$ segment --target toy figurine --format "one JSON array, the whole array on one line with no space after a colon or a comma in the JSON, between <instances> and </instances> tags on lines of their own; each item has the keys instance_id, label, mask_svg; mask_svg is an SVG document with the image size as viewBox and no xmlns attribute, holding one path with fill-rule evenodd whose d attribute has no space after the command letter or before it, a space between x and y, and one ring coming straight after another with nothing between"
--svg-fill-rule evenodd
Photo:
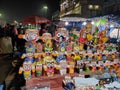
<instances>
[{"instance_id":1,"label":"toy figurine","mask_svg":"<svg viewBox=\"0 0 120 90\"><path fill-rule=\"evenodd\" d=\"M92 51L90 50L87 51L86 60L89 61L92 59L93 55Z\"/></svg>"},{"instance_id":2,"label":"toy figurine","mask_svg":"<svg viewBox=\"0 0 120 90\"><path fill-rule=\"evenodd\" d=\"M41 43L39 42L37 42L36 45L36 53L41 53L43 51L43 47Z\"/></svg>"},{"instance_id":3,"label":"toy figurine","mask_svg":"<svg viewBox=\"0 0 120 90\"><path fill-rule=\"evenodd\" d=\"M54 75L55 63L56 63L55 59L51 56L46 56L43 58L44 70L46 72L47 76L53 76Z\"/></svg>"},{"instance_id":4,"label":"toy figurine","mask_svg":"<svg viewBox=\"0 0 120 90\"><path fill-rule=\"evenodd\" d=\"M63 81L63 88L66 90L74 90L75 86L74 87L74 83L70 76L65 76L65 79Z\"/></svg>"},{"instance_id":5,"label":"toy figurine","mask_svg":"<svg viewBox=\"0 0 120 90\"><path fill-rule=\"evenodd\" d=\"M53 50L52 45L52 41L49 39L47 39L45 43L44 51L47 52L51 52Z\"/></svg>"},{"instance_id":6,"label":"toy figurine","mask_svg":"<svg viewBox=\"0 0 120 90\"><path fill-rule=\"evenodd\" d=\"M69 61L73 61L72 56L72 54L70 53L66 53L66 59L69 63Z\"/></svg>"},{"instance_id":7,"label":"toy figurine","mask_svg":"<svg viewBox=\"0 0 120 90\"><path fill-rule=\"evenodd\" d=\"M90 41L94 38L93 37L89 32L87 35L87 40Z\"/></svg>"},{"instance_id":8,"label":"toy figurine","mask_svg":"<svg viewBox=\"0 0 120 90\"><path fill-rule=\"evenodd\" d=\"M57 56L56 61L58 62L59 66L60 73L61 75L65 75L67 72L67 66L66 57L65 56L61 54L62 55Z\"/></svg>"},{"instance_id":9,"label":"toy figurine","mask_svg":"<svg viewBox=\"0 0 120 90\"><path fill-rule=\"evenodd\" d=\"M72 55L73 60L78 61L76 60L81 60L81 58L78 52L77 52L73 54Z\"/></svg>"},{"instance_id":10,"label":"toy figurine","mask_svg":"<svg viewBox=\"0 0 120 90\"><path fill-rule=\"evenodd\" d=\"M58 28L58 29L55 33L56 42L59 44L63 42L67 42L69 38L69 36L68 31L64 28Z\"/></svg>"},{"instance_id":11,"label":"toy figurine","mask_svg":"<svg viewBox=\"0 0 120 90\"><path fill-rule=\"evenodd\" d=\"M116 58L116 54L115 53L111 53L111 58L114 59Z\"/></svg>"},{"instance_id":12,"label":"toy figurine","mask_svg":"<svg viewBox=\"0 0 120 90\"><path fill-rule=\"evenodd\" d=\"M68 44L66 47L66 51L68 52L72 52L72 44Z\"/></svg>"},{"instance_id":13,"label":"toy figurine","mask_svg":"<svg viewBox=\"0 0 120 90\"><path fill-rule=\"evenodd\" d=\"M34 63L34 54L32 53L25 53L27 54L23 54L21 58L23 59L26 58L33 63Z\"/></svg>"},{"instance_id":14,"label":"toy figurine","mask_svg":"<svg viewBox=\"0 0 120 90\"><path fill-rule=\"evenodd\" d=\"M72 29L74 30L71 30L70 37L71 37L71 41L76 41L78 39L79 35L79 31L75 30L77 29Z\"/></svg>"},{"instance_id":15,"label":"toy figurine","mask_svg":"<svg viewBox=\"0 0 120 90\"><path fill-rule=\"evenodd\" d=\"M75 62L71 61L72 62L68 62L68 66L69 72L67 73L72 74L74 73Z\"/></svg>"},{"instance_id":16,"label":"toy figurine","mask_svg":"<svg viewBox=\"0 0 120 90\"><path fill-rule=\"evenodd\" d=\"M40 57L39 57L37 61L36 62L35 66L36 76L38 77L42 75L42 61Z\"/></svg>"},{"instance_id":17,"label":"toy figurine","mask_svg":"<svg viewBox=\"0 0 120 90\"><path fill-rule=\"evenodd\" d=\"M27 42L25 46L26 48L26 53L35 53L35 49L36 49L34 45L33 46L32 42L28 41L30 42Z\"/></svg>"},{"instance_id":18,"label":"toy figurine","mask_svg":"<svg viewBox=\"0 0 120 90\"><path fill-rule=\"evenodd\" d=\"M39 38L39 31L35 29L28 29L25 31L25 35L20 35L17 37L25 39L27 41L35 42L35 41L39 40L40 36Z\"/></svg>"},{"instance_id":19,"label":"toy figurine","mask_svg":"<svg viewBox=\"0 0 120 90\"><path fill-rule=\"evenodd\" d=\"M44 42L46 42L46 40L52 40L52 35L49 33L45 33L39 38Z\"/></svg>"},{"instance_id":20,"label":"toy figurine","mask_svg":"<svg viewBox=\"0 0 120 90\"><path fill-rule=\"evenodd\" d=\"M80 51L82 51L84 47L84 44L82 43L80 43L80 48L79 46Z\"/></svg>"},{"instance_id":21,"label":"toy figurine","mask_svg":"<svg viewBox=\"0 0 120 90\"><path fill-rule=\"evenodd\" d=\"M66 47L65 42L61 42L63 43L60 43L58 48L60 52L65 52L65 45Z\"/></svg>"},{"instance_id":22,"label":"toy figurine","mask_svg":"<svg viewBox=\"0 0 120 90\"><path fill-rule=\"evenodd\" d=\"M25 59L25 60L22 67L20 67L19 72L19 74L22 74L23 71L24 77L26 80L27 80L31 78L32 77L31 74L34 73L35 73L35 66L31 63L33 62L29 61L29 59Z\"/></svg>"},{"instance_id":23,"label":"toy figurine","mask_svg":"<svg viewBox=\"0 0 120 90\"><path fill-rule=\"evenodd\" d=\"M73 44L73 51L75 52L79 52L80 48L78 43L77 42Z\"/></svg>"}]
</instances>

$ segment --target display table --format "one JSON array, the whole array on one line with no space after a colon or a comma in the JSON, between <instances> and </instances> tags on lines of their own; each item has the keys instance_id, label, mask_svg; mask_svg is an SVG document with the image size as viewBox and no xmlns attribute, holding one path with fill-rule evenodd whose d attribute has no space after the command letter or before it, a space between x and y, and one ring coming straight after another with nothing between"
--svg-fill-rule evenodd
<instances>
[{"instance_id":1,"label":"display table","mask_svg":"<svg viewBox=\"0 0 120 90\"><path fill-rule=\"evenodd\" d=\"M65 76L61 76L60 74L55 74L57 75L52 76L54 77L42 76L34 78L30 78L32 79L26 81L26 88L29 87L27 88L34 87L37 85L43 86L41 85L45 84L49 84L50 86L50 90L63 90L62 85L62 81L64 78L66 76L70 74L66 74ZM71 74L70 76L72 77L76 76L80 76L76 73L75 74Z\"/></svg>"}]
</instances>

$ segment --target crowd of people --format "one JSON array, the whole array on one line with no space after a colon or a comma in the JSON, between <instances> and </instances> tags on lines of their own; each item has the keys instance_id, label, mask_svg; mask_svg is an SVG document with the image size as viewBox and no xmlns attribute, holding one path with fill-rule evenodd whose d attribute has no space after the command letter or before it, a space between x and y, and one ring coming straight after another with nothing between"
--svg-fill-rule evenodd
<instances>
[{"instance_id":1,"label":"crowd of people","mask_svg":"<svg viewBox=\"0 0 120 90\"><path fill-rule=\"evenodd\" d=\"M25 48L24 49L25 43L26 41L23 39L18 38L19 33L20 34L24 34L26 29L27 29L27 28L21 25L18 26L9 24L8 22L4 27L0 26L0 40L2 38L6 38L10 37L11 39L12 49L13 53L16 49L17 50L21 52L24 52ZM56 26L52 24L48 26L46 24L42 24L39 26L41 26L39 31L39 35L42 36L42 34L47 32L52 34L53 36L55 29L56 31Z\"/></svg>"}]
</instances>

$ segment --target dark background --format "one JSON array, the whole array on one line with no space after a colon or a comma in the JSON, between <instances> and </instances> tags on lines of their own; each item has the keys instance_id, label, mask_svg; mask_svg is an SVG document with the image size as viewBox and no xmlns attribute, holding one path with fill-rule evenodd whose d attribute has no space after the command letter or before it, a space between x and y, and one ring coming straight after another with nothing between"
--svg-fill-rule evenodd
<instances>
[{"instance_id":1,"label":"dark background","mask_svg":"<svg viewBox=\"0 0 120 90\"><path fill-rule=\"evenodd\" d=\"M15 20L18 21L19 21L28 16L35 15L41 15L47 17L49 19L51 19L52 14L56 11L59 10L59 1L61 0L0 0L0 12L2 15L2 17L0 17L1 18L5 20L10 22ZM45 5L49 6L48 7L47 13L45 15L42 9L42 7Z\"/></svg>"}]
</instances>

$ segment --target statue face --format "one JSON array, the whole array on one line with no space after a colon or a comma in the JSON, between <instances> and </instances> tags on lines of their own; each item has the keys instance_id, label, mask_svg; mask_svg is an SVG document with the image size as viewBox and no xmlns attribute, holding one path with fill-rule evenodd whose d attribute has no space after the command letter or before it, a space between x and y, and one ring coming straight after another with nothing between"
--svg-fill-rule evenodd
<instances>
[{"instance_id":1,"label":"statue face","mask_svg":"<svg viewBox=\"0 0 120 90\"><path fill-rule=\"evenodd\" d=\"M43 58L43 63L46 64L51 63L55 63L56 62L54 58L51 56L47 56Z\"/></svg>"},{"instance_id":2,"label":"statue face","mask_svg":"<svg viewBox=\"0 0 120 90\"><path fill-rule=\"evenodd\" d=\"M39 35L38 30L26 30L25 37L26 40L29 41L37 41L39 39Z\"/></svg>"},{"instance_id":3,"label":"statue face","mask_svg":"<svg viewBox=\"0 0 120 90\"><path fill-rule=\"evenodd\" d=\"M52 39L52 35L49 33L44 33L42 36L43 41L46 42L46 40L51 40Z\"/></svg>"},{"instance_id":4,"label":"statue face","mask_svg":"<svg viewBox=\"0 0 120 90\"><path fill-rule=\"evenodd\" d=\"M61 42L69 40L68 39L68 35L69 35L67 30L63 28L59 28L55 33L55 37L56 37L58 42Z\"/></svg>"}]
</instances>

